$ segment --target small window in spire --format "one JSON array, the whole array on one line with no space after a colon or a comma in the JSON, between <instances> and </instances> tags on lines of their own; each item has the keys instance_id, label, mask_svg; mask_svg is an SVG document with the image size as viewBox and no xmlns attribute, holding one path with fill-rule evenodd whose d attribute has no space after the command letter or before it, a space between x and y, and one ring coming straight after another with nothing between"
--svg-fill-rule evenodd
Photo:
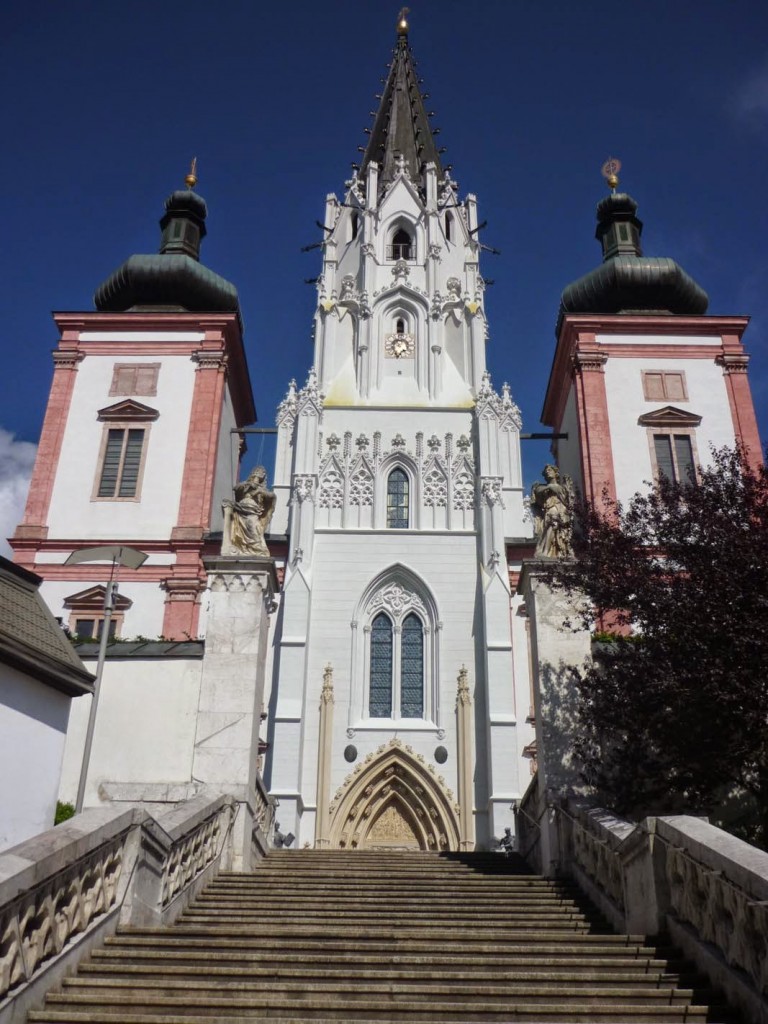
<instances>
[{"instance_id":1,"label":"small window in spire","mask_svg":"<svg viewBox=\"0 0 768 1024\"><path fill-rule=\"evenodd\" d=\"M406 330L405 325L405 321L401 318L396 319L396 334L404 334Z\"/></svg>"},{"instance_id":2,"label":"small window in spire","mask_svg":"<svg viewBox=\"0 0 768 1024\"><path fill-rule=\"evenodd\" d=\"M450 213L446 213L445 220L445 236L446 242L452 242L452 236L453 218Z\"/></svg>"},{"instance_id":3,"label":"small window in spire","mask_svg":"<svg viewBox=\"0 0 768 1024\"><path fill-rule=\"evenodd\" d=\"M353 212L351 215L351 240L355 240L357 238L359 230L359 216L357 212Z\"/></svg>"}]
</instances>

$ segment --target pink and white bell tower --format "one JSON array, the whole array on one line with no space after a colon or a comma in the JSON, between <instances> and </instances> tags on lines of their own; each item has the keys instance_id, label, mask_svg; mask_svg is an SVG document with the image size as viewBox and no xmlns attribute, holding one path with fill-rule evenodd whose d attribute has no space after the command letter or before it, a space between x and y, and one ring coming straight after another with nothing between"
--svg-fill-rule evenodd
<instances>
[{"instance_id":1,"label":"pink and white bell tower","mask_svg":"<svg viewBox=\"0 0 768 1024\"><path fill-rule=\"evenodd\" d=\"M542 413L543 422L568 438L556 442L556 457L562 471L573 477L586 497L599 505L603 495L623 501L660 475L683 479L708 459L711 448L741 445L752 462L761 461L761 446L747 374L748 357L741 340L749 320L747 316L707 316L708 296L673 259L643 256L640 244L642 224L636 215L637 204L629 195L617 192L618 178L611 176L611 192L598 204L596 236L602 243L603 264L564 289L557 328L557 343Z\"/></svg>"},{"instance_id":2,"label":"pink and white bell tower","mask_svg":"<svg viewBox=\"0 0 768 1024\"><path fill-rule=\"evenodd\" d=\"M24 517L11 541L17 562L44 577L43 592L50 607L76 632L97 635L104 566L90 564L64 565L71 552L97 544L126 544L149 553L139 570L121 569L117 629L123 635L181 640L199 635L200 595L207 584L202 559L210 532L221 529L221 500L229 495L239 462L239 439L234 430L254 421L255 412L242 338L242 328L236 288L199 262L200 243L205 234L206 203L194 190L195 176L189 175L184 189L174 192L166 202L159 254L131 256L95 293L95 312L53 314L60 338L54 353L54 376Z\"/></svg>"}]
</instances>

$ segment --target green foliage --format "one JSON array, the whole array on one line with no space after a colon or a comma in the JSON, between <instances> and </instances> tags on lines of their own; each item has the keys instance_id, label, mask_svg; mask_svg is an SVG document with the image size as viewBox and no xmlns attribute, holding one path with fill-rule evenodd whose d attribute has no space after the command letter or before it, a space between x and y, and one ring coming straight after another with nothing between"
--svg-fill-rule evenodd
<instances>
[{"instance_id":1,"label":"green foliage","mask_svg":"<svg viewBox=\"0 0 768 1024\"><path fill-rule=\"evenodd\" d=\"M764 844L768 839L768 475L764 466L753 471L738 450L715 450L711 467L701 471L698 483L665 483L633 498L625 507L609 501L579 510L575 543L576 561L552 567L553 583L571 593L587 593L599 623L610 633L633 630L634 642L612 635L610 648L599 644L593 666L577 674L579 739L576 746L585 779L622 813L710 812L722 803L724 794L740 793L756 811L756 833ZM578 625L591 627L591 610Z\"/></svg>"},{"instance_id":2,"label":"green foliage","mask_svg":"<svg viewBox=\"0 0 768 1024\"><path fill-rule=\"evenodd\" d=\"M58 825L71 818L75 815L75 807L72 803L58 801L56 807L54 825Z\"/></svg>"}]
</instances>

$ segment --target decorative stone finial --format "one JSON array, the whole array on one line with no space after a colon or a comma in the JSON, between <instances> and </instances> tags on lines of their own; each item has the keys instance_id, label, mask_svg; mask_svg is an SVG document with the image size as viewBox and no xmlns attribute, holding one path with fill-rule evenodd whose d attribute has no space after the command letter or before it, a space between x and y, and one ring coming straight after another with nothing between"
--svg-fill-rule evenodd
<instances>
[{"instance_id":1,"label":"decorative stone finial","mask_svg":"<svg viewBox=\"0 0 768 1024\"><path fill-rule=\"evenodd\" d=\"M407 15L410 9L404 6L400 11L397 22L397 32L398 36L408 36L409 26L407 19Z\"/></svg>"},{"instance_id":2,"label":"decorative stone finial","mask_svg":"<svg viewBox=\"0 0 768 1024\"><path fill-rule=\"evenodd\" d=\"M621 168L621 162L618 158L609 157L602 167L601 172L611 190L615 193L619 183L618 173Z\"/></svg>"},{"instance_id":3,"label":"decorative stone finial","mask_svg":"<svg viewBox=\"0 0 768 1024\"><path fill-rule=\"evenodd\" d=\"M333 684L333 670L330 663L325 666L323 674L323 681L321 693L321 704L330 704L334 703Z\"/></svg>"},{"instance_id":4,"label":"decorative stone finial","mask_svg":"<svg viewBox=\"0 0 768 1024\"><path fill-rule=\"evenodd\" d=\"M462 665L457 678L457 704L469 705L471 702L471 697L469 689L468 673L466 666Z\"/></svg>"},{"instance_id":5,"label":"decorative stone finial","mask_svg":"<svg viewBox=\"0 0 768 1024\"><path fill-rule=\"evenodd\" d=\"M188 189L193 189L197 183L198 180L196 170L197 158L193 156L189 171L185 178L185 183Z\"/></svg>"}]
</instances>

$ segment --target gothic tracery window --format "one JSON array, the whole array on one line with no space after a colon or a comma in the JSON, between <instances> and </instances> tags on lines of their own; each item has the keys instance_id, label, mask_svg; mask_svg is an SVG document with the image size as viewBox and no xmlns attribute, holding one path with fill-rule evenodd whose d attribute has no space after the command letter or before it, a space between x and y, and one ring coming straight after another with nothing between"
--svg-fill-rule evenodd
<instances>
[{"instance_id":1,"label":"gothic tracery window","mask_svg":"<svg viewBox=\"0 0 768 1024\"><path fill-rule=\"evenodd\" d=\"M394 529L407 529L409 525L409 478L403 469L395 468L389 475L387 483L387 527Z\"/></svg>"},{"instance_id":2,"label":"gothic tracery window","mask_svg":"<svg viewBox=\"0 0 768 1024\"><path fill-rule=\"evenodd\" d=\"M381 612L372 620L370 637L369 718L424 718L424 630L420 618L414 613L407 615L399 631L394 630L392 621L386 613Z\"/></svg>"}]
</instances>

